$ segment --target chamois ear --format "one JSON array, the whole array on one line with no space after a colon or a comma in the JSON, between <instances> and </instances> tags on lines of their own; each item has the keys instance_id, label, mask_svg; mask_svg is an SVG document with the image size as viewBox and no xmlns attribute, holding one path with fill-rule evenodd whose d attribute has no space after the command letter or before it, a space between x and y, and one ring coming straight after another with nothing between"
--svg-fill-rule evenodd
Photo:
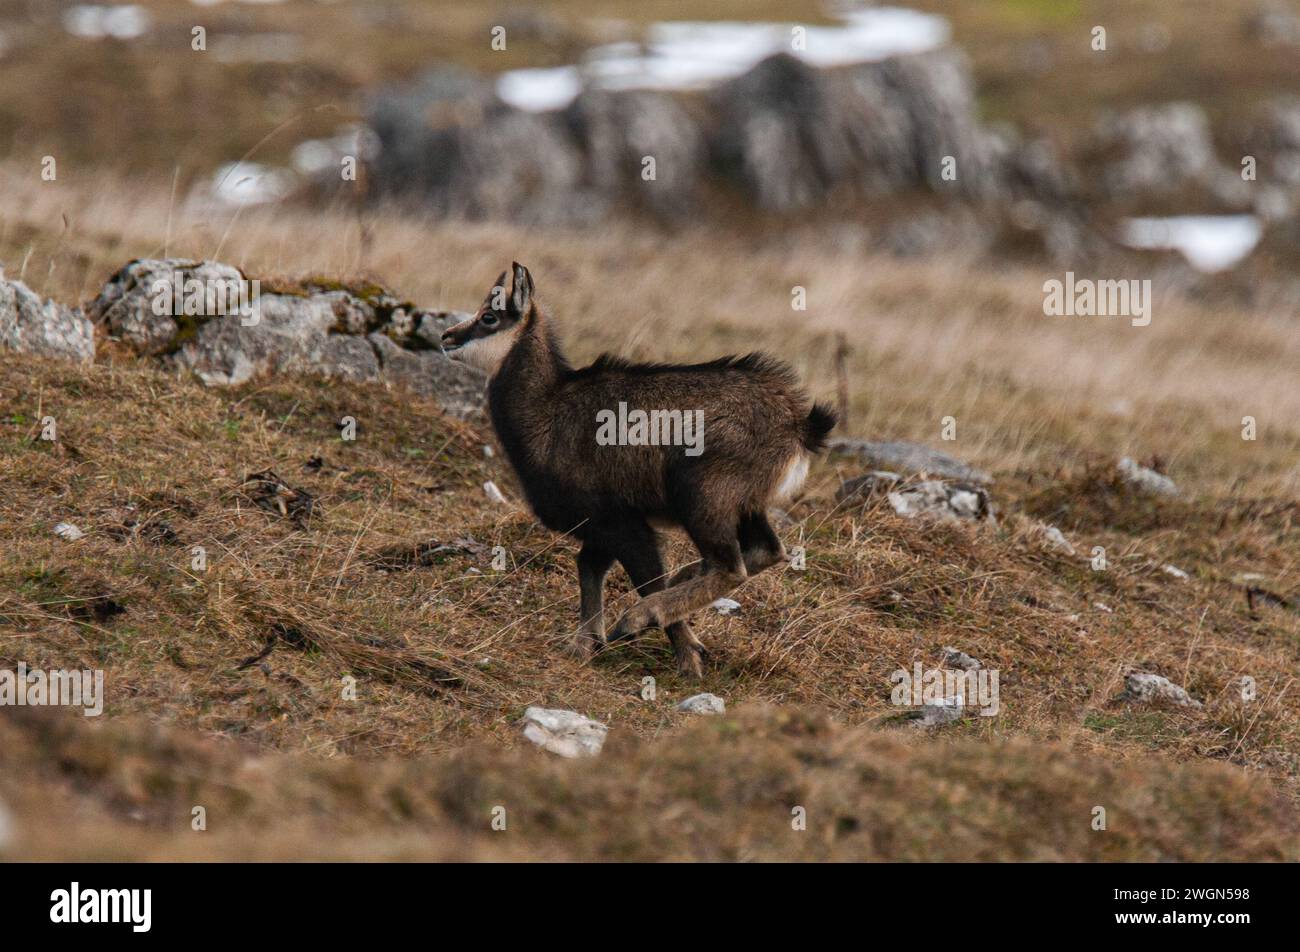
<instances>
[{"instance_id":1,"label":"chamois ear","mask_svg":"<svg viewBox=\"0 0 1300 952\"><path fill-rule=\"evenodd\" d=\"M513 285L511 299L512 310L521 317L527 313L533 290L533 283L529 270L515 261L513 265Z\"/></svg>"},{"instance_id":2,"label":"chamois ear","mask_svg":"<svg viewBox=\"0 0 1300 952\"><path fill-rule=\"evenodd\" d=\"M506 296L508 292L507 283L508 271L503 271L490 289L484 301L484 309L491 311L499 311L504 312L506 308Z\"/></svg>"}]
</instances>

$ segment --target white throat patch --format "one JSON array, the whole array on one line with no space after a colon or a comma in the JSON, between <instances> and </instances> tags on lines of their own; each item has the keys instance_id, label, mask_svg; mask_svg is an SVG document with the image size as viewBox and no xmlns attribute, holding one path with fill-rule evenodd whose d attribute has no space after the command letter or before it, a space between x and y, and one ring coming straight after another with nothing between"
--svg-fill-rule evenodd
<instances>
[{"instance_id":1,"label":"white throat patch","mask_svg":"<svg viewBox=\"0 0 1300 952\"><path fill-rule=\"evenodd\" d=\"M451 357L483 371L490 376L495 373L516 341L521 324L510 332L502 331L487 337L474 338L452 352Z\"/></svg>"}]
</instances>

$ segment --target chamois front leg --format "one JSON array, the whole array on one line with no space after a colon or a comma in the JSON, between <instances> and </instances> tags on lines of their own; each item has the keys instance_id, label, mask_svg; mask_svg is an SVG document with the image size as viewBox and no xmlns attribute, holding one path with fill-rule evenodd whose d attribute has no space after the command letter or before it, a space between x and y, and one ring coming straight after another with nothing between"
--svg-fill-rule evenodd
<instances>
[{"instance_id":1,"label":"chamois front leg","mask_svg":"<svg viewBox=\"0 0 1300 952\"><path fill-rule=\"evenodd\" d=\"M589 543L584 543L577 559L580 589L580 624L575 636L567 647L568 652L581 659L588 659L594 650L604 643L603 598L603 587L606 576L613 562L613 556Z\"/></svg>"}]
</instances>

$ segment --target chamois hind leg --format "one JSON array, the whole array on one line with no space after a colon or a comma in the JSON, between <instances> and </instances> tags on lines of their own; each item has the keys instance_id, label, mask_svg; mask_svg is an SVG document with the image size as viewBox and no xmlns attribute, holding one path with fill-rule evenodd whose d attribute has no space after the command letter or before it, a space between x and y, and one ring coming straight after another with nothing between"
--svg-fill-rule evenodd
<instances>
[{"instance_id":1,"label":"chamois hind leg","mask_svg":"<svg viewBox=\"0 0 1300 952\"><path fill-rule=\"evenodd\" d=\"M685 620L691 613L705 607L743 582L747 574L735 528L729 525L723 527L706 522L685 527L703 557L703 568L698 576L648 596L623 614L610 637L612 641L628 637L648 627L664 627Z\"/></svg>"},{"instance_id":2,"label":"chamois hind leg","mask_svg":"<svg viewBox=\"0 0 1300 952\"><path fill-rule=\"evenodd\" d=\"M744 514L741 518L738 529L738 536L747 573L751 577L774 565L788 560L784 546L769 522L765 513L760 510Z\"/></svg>"},{"instance_id":3,"label":"chamois hind leg","mask_svg":"<svg viewBox=\"0 0 1300 952\"><path fill-rule=\"evenodd\" d=\"M738 528L738 536L747 574L752 576L776 564L789 560L783 544L770 524L765 513L753 512L742 515ZM668 579L667 584L669 588L698 577L704 573L704 564L702 560L696 560L675 571Z\"/></svg>"},{"instance_id":4,"label":"chamois hind leg","mask_svg":"<svg viewBox=\"0 0 1300 952\"><path fill-rule=\"evenodd\" d=\"M606 550L591 542L585 542L577 558L580 590L580 625L573 640L567 647L570 653L580 658L588 658L593 650L604 643L603 597L603 584L615 557Z\"/></svg>"},{"instance_id":5,"label":"chamois hind leg","mask_svg":"<svg viewBox=\"0 0 1300 952\"><path fill-rule=\"evenodd\" d=\"M647 536L640 533L629 533L621 543L618 557L637 591L643 598L665 589L668 585L662 553L652 532ZM703 677L702 657L703 645L695 636L687 622L679 621L666 626L665 631L672 643L679 674L688 677Z\"/></svg>"}]
</instances>

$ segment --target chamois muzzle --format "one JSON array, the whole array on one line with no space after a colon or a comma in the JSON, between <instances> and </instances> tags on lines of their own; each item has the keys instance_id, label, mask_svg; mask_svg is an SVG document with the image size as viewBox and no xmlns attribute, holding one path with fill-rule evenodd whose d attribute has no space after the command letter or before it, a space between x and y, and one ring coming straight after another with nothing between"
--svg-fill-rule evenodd
<instances>
[{"instance_id":1,"label":"chamois muzzle","mask_svg":"<svg viewBox=\"0 0 1300 952\"><path fill-rule=\"evenodd\" d=\"M443 353L449 356L453 355L458 350L468 341L468 331L472 325L472 321L464 321L442 332L440 342Z\"/></svg>"}]
</instances>

